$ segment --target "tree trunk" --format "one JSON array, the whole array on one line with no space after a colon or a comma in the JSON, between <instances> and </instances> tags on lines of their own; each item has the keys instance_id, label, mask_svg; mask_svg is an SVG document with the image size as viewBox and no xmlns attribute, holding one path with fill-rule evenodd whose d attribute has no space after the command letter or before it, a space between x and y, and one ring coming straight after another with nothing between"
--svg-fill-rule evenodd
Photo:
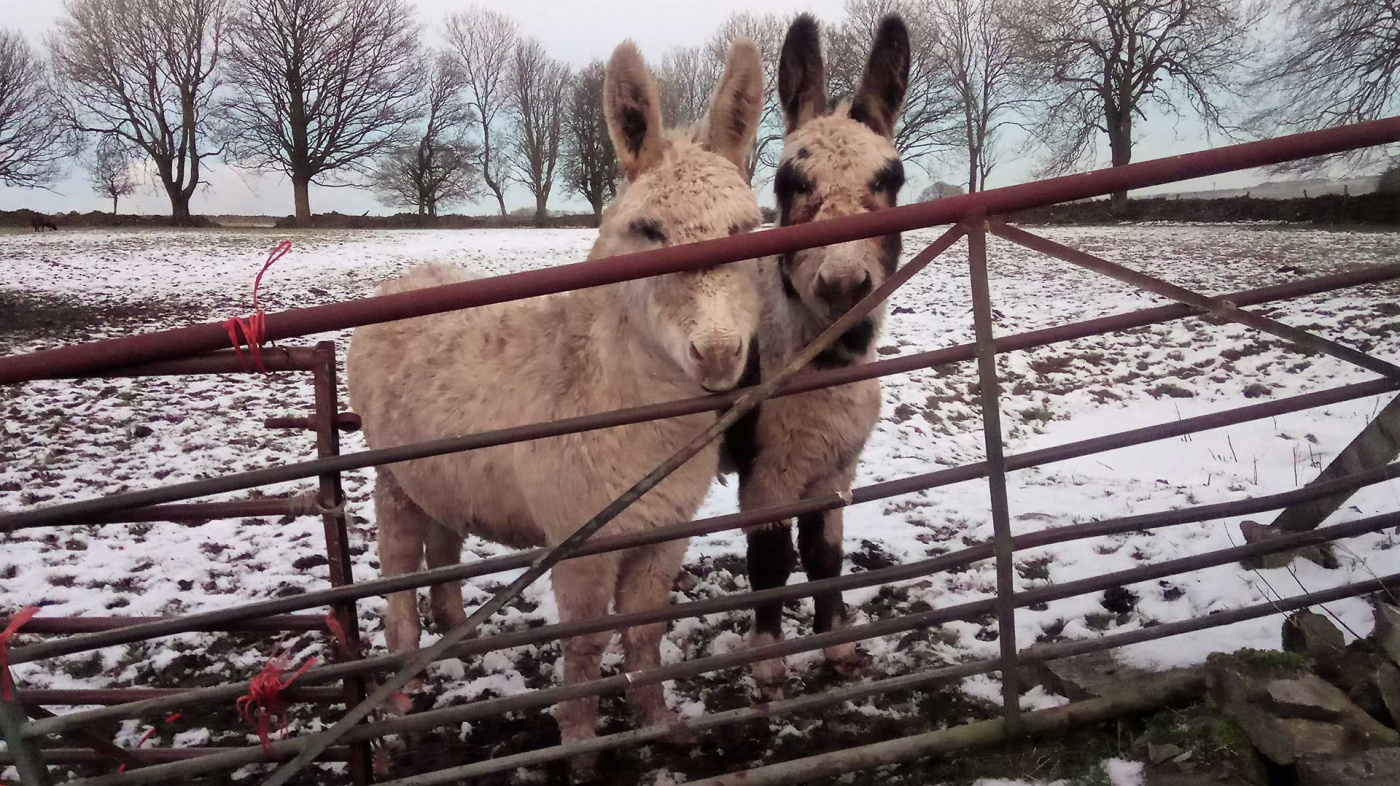
<instances>
[{"instance_id":1,"label":"tree trunk","mask_svg":"<svg viewBox=\"0 0 1400 786\"><path fill-rule=\"evenodd\" d=\"M1132 158L1132 118L1131 111L1125 111L1115 117L1113 112L1107 116L1112 166L1117 167L1129 164ZM1112 215L1121 217L1127 215L1129 199L1127 191L1118 191L1111 194L1110 210Z\"/></svg>"},{"instance_id":2,"label":"tree trunk","mask_svg":"<svg viewBox=\"0 0 1400 786\"><path fill-rule=\"evenodd\" d=\"M173 222L177 225L185 225L190 223L191 216L189 204L190 200L189 196L177 191L170 194L171 204L172 205L171 212Z\"/></svg>"},{"instance_id":3,"label":"tree trunk","mask_svg":"<svg viewBox=\"0 0 1400 786\"><path fill-rule=\"evenodd\" d=\"M113 204L113 209L112 211L113 215L116 215L118 210L118 197L114 194L112 198Z\"/></svg>"},{"instance_id":4,"label":"tree trunk","mask_svg":"<svg viewBox=\"0 0 1400 786\"><path fill-rule=\"evenodd\" d=\"M312 217L309 201L309 179L293 176L293 180L296 222L300 225L309 225Z\"/></svg>"},{"instance_id":5,"label":"tree trunk","mask_svg":"<svg viewBox=\"0 0 1400 786\"><path fill-rule=\"evenodd\" d=\"M548 196L546 192L536 196L536 210L534 220L535 225L539 227L545 226L548 218L547 207L547 202Z\"/></svg>"}]
</instances>

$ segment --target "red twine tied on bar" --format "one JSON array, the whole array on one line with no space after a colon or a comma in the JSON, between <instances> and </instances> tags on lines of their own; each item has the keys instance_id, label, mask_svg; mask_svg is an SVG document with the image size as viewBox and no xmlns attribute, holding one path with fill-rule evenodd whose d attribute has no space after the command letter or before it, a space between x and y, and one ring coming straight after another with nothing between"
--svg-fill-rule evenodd
<instances>
[{"instance_id":1,"label":"red twine tied on bar","mask_svg":"<svg viewBox=\"0 0 1400 786\"><path fill-rule=\"evenodd\" d=\"M154 725L146 731L134 747L134 749L139 749L157 732L157 726ZM182 717L182 713L175 713L165 718L165 723L172 723ZM122 763L117 770L118 774L123 773L127 767L127 763Z\"/></svg>"},{"instance_id":2,"label":"red twine tied on bar","mask_svg":"<svg viewBox=\"0 0 1400 786\"><path fill-rule=\"evenodd\" d=\"M9 641L18 631L25 624L40 611L38 606L30 606L23 609L10 618L9 623L4 630L0 632L0 698L7 702L13 700L13 689L8 660Z\"/></svg>"},{"instance_id":3,"label":"red twine tied on bar","mask_svg":"<svg viewBox=\"0 0 1400 786\"><path fill-rule=\"evenodd\" d=\"M287 725L285 715L281 714L280 692L289 686L316 662L316 657L310 658L283 682L282 674L290 664L290 657L284 654L268 662L260 673L250 681L249 693L236 701L236 709L246 722L255 727L266 755L271 759L270 723L274 717L281 716L281 725L284 731Z\"/></svg>"},{"instance_id":4,"label":"red twine tied on bar","mask_svg":"<svg viewBox=\"0 0 1400 786\"><path fill-rule=\"evenodd\" d=\"M224 324L234 349L246 370L250 370L241 345L246 340L253 368L262 373L268 373L262 362L261 347L265 340L265 314L258 304L258 291L263 276L271 266L275 262L290 251L292 247L291 241L287 240L278 244L270 253L265 263L255 279L253 290L253 301L254 313L246 317L234 317L226 320Z\"/></svg>"}]
</instances>

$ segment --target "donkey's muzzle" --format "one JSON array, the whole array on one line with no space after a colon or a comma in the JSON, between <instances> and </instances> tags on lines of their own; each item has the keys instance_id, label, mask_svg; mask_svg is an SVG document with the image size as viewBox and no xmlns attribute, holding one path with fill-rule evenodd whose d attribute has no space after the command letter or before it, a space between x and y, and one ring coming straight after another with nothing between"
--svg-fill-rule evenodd
<instances>
[{"instance_id":1,"label":"donkey's muzzle","mask_svg":"<svg viewBox=\"0 0 1400 786\"><path fill-rule=\"evenodd\" d=\"M745 341L737 335L712 335L694 340L690 343L689 354L702 386L711 391L721 391L733 388L737 383L745 364Z\"/></svg>"},{"instance_id":2,"label":"donkey's muzzle","mask_svg":"<svg viewBox=\"0 0 1400 786\"><path fill-rule=\"evenodd\" d=\"M838 316L844 313L873 290L873 282L868 270L859 269L832 275L825 271L819 274L815 288L815 293L829 308L832 316Z\"/></svg>"}]
</instances>

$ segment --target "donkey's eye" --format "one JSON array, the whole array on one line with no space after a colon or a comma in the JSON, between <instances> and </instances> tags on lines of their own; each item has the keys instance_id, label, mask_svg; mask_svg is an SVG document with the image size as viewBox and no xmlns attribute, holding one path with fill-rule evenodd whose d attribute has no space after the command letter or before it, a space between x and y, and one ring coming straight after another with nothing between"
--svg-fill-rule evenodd
<instances>
[{"instance_id":1,"label":"donkey's eye","mask_svg":"<svg viewBox=\"0 0 1400 786\"><path fill-rule=\"evenodd\" d=\"M664 244L667 238L659 223L653 219L634 219L629 226L629 231L633 234L655 244Z\"/></svg>"},{"instance_id":2,"label":"donkey's eye","mask_svg":"<svg viewBox=\"0 0 1400 786\"><path fill-rule=\"evenodd\" d=\"M798 195L805 195L813 192L814 186L813 181L797 168L791 160L780 165L775 175L774 184L775 194L779 200L786 200Z\"/></svg>"},{"instance_id":3,"label":"donkey's eye","mask_svg":"<svg viewBox=\"0 0 1400 786\"><path fill-rule=\"evenodd\" d=\"M905 176L902 162L894 158L874 174L867 186L872 193L886 196L889 203L894 204L898 194L905 181Z\"/></svg>"}]
</instances>

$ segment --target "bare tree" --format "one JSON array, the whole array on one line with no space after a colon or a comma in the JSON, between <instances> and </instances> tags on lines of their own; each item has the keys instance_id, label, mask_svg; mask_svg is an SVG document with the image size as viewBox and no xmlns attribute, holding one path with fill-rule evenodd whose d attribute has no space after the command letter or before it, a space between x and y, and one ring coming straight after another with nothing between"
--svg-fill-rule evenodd
<instances>
[{"instance_id":1,"label":"bare tree","mask_svg":"<svg viewBox=\"0 0 1400 786\"><path fill-rule=\"evenodd\" d=\"M1250 87L1267 95L1270 99L1256 121L1269 132L1280 128L1295 130L1320 128L1372 119L1400 111L1400 4L1393 0L1288 0L1284 8L1286 36L1258 71Z\"/></svg>"},{"instance_id":2,"label":"bare tree","mask_svg":"<svg viewBox=\"0 0 1400 786\"><path fill-rule=\"evenodd\" d=\"M535 198L535 221L541 225L547 217L547 202L552 190L561 146L565 93L570 77L569 66L549 57L541 43L535 39L517 40L511 62L508 85L511 102L509 108L513 130L509 159L513 179L525 186Z\"/></svg>"},{"instance_id":3,"label":"bare tree","mask_svg":"<svg viewBox=\"0 0 1400 786\"><path fill-rule=\"evenodd\" d=\"M962 122L956 134L966 154L968 170L967 191L976 192L985 188L985 182L997 162L997 142L1004 126L1015 124L1019 114L1031 100L1031 92L1022 77L1014 34L1006 19L1009 0L934 0L925 6L933 35L925 45L933 62L949 81L959 105Z\"/></svg>"},{"instance_id":4,"label":"bare tree","mask_svg":"<svg viewBox=\"0 0 1400 786\"><path fill-rule=\"evenodd\" d=\"M898 13L908 26L911 42L911 63L909 85L904 108L895 130L894 143L905 162L926 168L934 156L957 145L961 113L957 95L945 66L936 56L939 32L925 3L908 0L846 0L846 20L825 30L825 47L827 54L827 70L833 97L853 96L881 20L889 13Z\"/></svg>"},{"instance_id":5,"label":"bare tree","mask_svg":"<svg viewBox=\"0 0 1400 786\"><path fill-rule=\"evenodd\" d=\"M603 207L615 195L619 175L617 158L610 139L603 110L604 62L595 60L575 75L570 86L565 119L566 142L564 176L567 187L588 201L596 218L600 219Z\"/></svg>"},{"instance_id":6,"label":"bare tree","mask_svg":"<svg viewBox=\"0 0 1400 786\"><path fill-rule=\"evenodd\" d=\"M709 49L698 47L674 47L663 55L657 77L657 86L661 98L663 122L669 127L687 127L699 120L707 109L710 91L718 78L717 64L710 55Z\"/></svg>"},{"instance_id":7,"label":"bare tree","mask_svg":"<svg viewBox=\"0 0 1400 786\"><path fill-rule=\"evenodd\" d=\"M509 17L494 11L474 7L448 17L446 28L448 41L456 52L463 72L469 105L475 116L479 132L478 164L486 187L496 199L502 216L507 214L504 193L510 179L503 136L506 108L509 102L507 73L518 35L517 26Z\"/></svg>"},{"instance_id":8,"label":"bare tree","mask_svg":"<svg viewBox=\"0 0 1400 786\"><path fill-rule=\"evenodd\" d=\"M371 177L371 184L382 204L415 208L419 216L436 217L439 205L476 200L481 194L478 166L478 147L465 137L475 118L462 97L463 75L454 53L439 52L432 56L426 69L423 101L424 115L418 143L394 149L380 158Z\"/></svg>"},{"instance_id":9,"label":"bare tree","mask_svg":"<svg viewBox=\"0 0 1400 786\"><path fill-rule=\"evenodd\" d=\"M122 144L141 150L150 162L171 203L171 213L177 223L190 220L190 200L201 180L203 159L219 152L203 149L210 113L216 93L228 0L68 0L57 28L48 41L52 59L59 80L68 122L79 131L118 138Z\"/></svg>"},{"instance_id":10,"label":"bare tree","mask_svg":"<svg viewBox=\"0 0 1400 786\"><path fill-rule=\"evenodd\" d=\"M230 24L227 49L229 91L221 103L229 157L242 166L283 171L293 183L297 221L310 221L309 184L327 184L347 172L365 172L374 157L401 144L408 127L418 117L421 76L418 34L413 8L402 0L242 0Z\"/></svg>"},{"instance_id":11,"label":"bare tree","mask_svg":"<svg viewBox=\"0 0 1400 786\"><path fill-rule=\"evenodd\" d=\"M1264 11L1254 0L1019 0L1013 15L1018 21L1018 45L1029 60L1041 69L1051 91L1038 125L1051 154L1046 172L1065 172L1093 162L1099 133L1107 136L1112 166L1126 165L1132 161L1135 118L1145 118L1144 108L1151 103L1170 113L1183 116L1188 108L1211 129L1227 131L1222 107L1239 89L1242 70L1252 59L1251 33ZM1112 208L1119 212L1128 204L1126 191L1113 194Z\"/></svg>"},{"instance_id":12,"label":"bare tree","mask_svg":"<svg viewBox=\"0 0 1400 786\"><path fill-rule=\"evenodd\" d=\"M112 214L117 214L119 198L134 193L137 183L131 171L136 159L127 146L114 136L105 136L100 138L91 157L86 164L90 184L96 192L112 200Z\"/></svg>"},{"instance_id":13,"label":"bare tree","mask_svg":"<svg viewBox=\"0 0 1400 786\"><path fill-rule=\"evenodd\" d=\"M719 79L731 42L740 37L747 37L758 46L763 64L765 102L761 113L756 143L748 158L748 174L751 182L765 183L777 166L785 126L777 95L777 76L780 53L789 20L776 14L758 14L751 12L736 12L729 17L711 37L704 51L706 65L697 73L704 78L702 103L708 103L709 92Z\"/></svg>"},{"instance_id":14,"label":"bare tree","mask_svg":"<svg viewBox=\"0 0 1400 786\"><path fill-rule=\"evenodd\" d=\"M67 133L45 67L19 32L0 29L0 184L25 187L43 187L58 176L62 163L72 152L72 135Z\"/></svg>"}]
</instances>

